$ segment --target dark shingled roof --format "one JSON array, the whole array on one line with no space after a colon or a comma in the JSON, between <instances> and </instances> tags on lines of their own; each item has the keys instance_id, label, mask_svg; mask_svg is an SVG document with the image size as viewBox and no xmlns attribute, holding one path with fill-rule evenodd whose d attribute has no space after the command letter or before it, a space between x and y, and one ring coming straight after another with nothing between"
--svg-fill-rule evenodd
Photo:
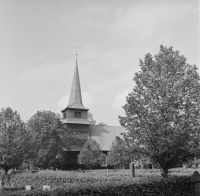
<instances>
[{"instance_id":1,"label":"dark shingled roof","mask_svg":"<svg viewBox=\"0 0 200 196\"><path fill-rule=\"evenodd\" d=\"M109 151L113 141L115 140L116 136L123 137L119 133L126 132L124 127L118 126L110 126L94 125L90 125L90 138L94 139L98 143L100 144L101 150L105 151Z\"/></svg>"},{"instance_id":2,"label":"dark shingled roof","mask_svg":"<svg viewBox=\"0 0 200 196\"><path fill-rule=\"evenodd\" d=\"M73 103L72 105L68 105L66 109L68 108L75 109L88 110L90 109L85 108L82 104L78 103Z\"/></svg>"}]
</instances>

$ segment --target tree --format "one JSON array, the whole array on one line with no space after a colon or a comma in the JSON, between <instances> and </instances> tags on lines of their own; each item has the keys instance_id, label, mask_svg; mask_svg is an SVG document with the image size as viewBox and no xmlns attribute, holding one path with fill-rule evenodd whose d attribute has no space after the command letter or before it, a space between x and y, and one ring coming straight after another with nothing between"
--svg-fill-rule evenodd
<instances>
[{"instance_id":1,"label":"tree","mask_svg":"<svg viewBox=\"0 0 200 196\"><path fill-rule=\"evenodd\" d=\"M88 117L90 124L95 125L96 125L96 123L96 120L93 119L93 114L89 112L88 113ZM97 125L107 125L106 123L101 122L100 121Z\"/></svg>"},{"instance_id":2,"label":"tree","mask_svg":"<svg viewBox=\"0 0 200 196\"><path fill-rule=\"evenodd\" d=\"M79 164L83 164L91 169L92 166L97 165L101 163L101 160L103 157L100 146L96 141L90 138L86 142L84 146L80 152L80 154L78 156L78 162Z\"/></svg>"},{"instance_id":3,"label":"tree","mask_svg":"<svg viewBox=\"0 0 200 196\"><path fill-rule=\"evenodd\" d=\"M123 107L125 111L125 117L119 117L121 125L127 129L127 133L124 133L124 136L131 144L137 152L147 155L150 159L158 165L162 172L162 176L166 178L170 168L191 158L192 154L191 150L196 145L195 141L199 136L200 131L199 128L200 88L199 77L196 66L187 64L184 56L179 55L179 51L173 51L173 47L168 47L160 46L159 54L155 55L155 60L150 53L145 56L144 61L140 60L141 71L136 73L133 79L136 85L131 93L126 98L126 103Z\"/></svg>"},{"instance_id":4,"label":"tree","mask_svg":"<svg viewBox=\"0 0 200 196\"><path fill-rule=\"evenodd\" d=\"M192 159L191 159L188 161L183 163L183 166L186 167L192 167L197 169L200 163L200 147L199 138L197 138L195 146L194 145L191 149L193 155Z\"/></svg>"},{"instance_id":5,"label":"tree","mask_svg":"<svg viewBox=\"0 0 200 196\"><path fill-rule=\"evenodd\" d=\"M107 126L107 124L102 122L99 122L97 125Z\"/></svg>"},{"instance_id":6,"label":"tree","mask_svg":"<svg viewBox=\"0 0 200 196\"><path fill-rule=\"evenodd\" d=\"M96 122L93 118L93 114L89 112L88 113L88 117L90 124L91 124L95 125L96 123Z\"/></svg>"},{"instance_id":7,"label":"tree","mask_svg":"<svg viewBox=\"0 0 200 196\"><path fill-rule=\"evenodd\" d=\"M114 142L112 142L112 145L110 151L109 150L107 159L108 165L118 166L122 168L126 165L124 164L130 163L130 158L127 153L127 150L126 145L123 139L122 139L118 136L116 136L116 138Z\"/></svg>"},{"instance_id":8,"label":"tree","mask_svg":"<svg viewBox=\"0 0 200 196\"><path fill-rule=\"evenodd\" d=\"M28 140L29 142L28 137L29 137L25 128L25 123L21 120L20 115L17 111L13 111L10 107L3 109L2 107L0 114L0 166L5 172L6 177L8 174L9 169L14 168L22 164L26 156L27 151L29 150L28 145L29 147Z\"/></svg>"},{"instance_id":9,"label":"tree","mask_svg":"<svg viewBox=\"0 0 200 196\"><path fill-rule=\"evenodd\" d=\"M64 161L63 151L64 145L63 141L65 129L58 115L50 111L39 111L29 119L27 124L27 128L32 138L32 144L34 147L32 154L32 159L33 165L41 168L46 169L52 167L62 167L62 165Z\"/></svg>"},{"instance_id":10,"label":"tree","mask_svg":"<svg viewBox=\"0 0 200 196\"><path fill-rule=\"evenodd\" d=\"M124 166L131 163L131 161L136 160L134 161L139 160L138 154L134 153L131 152L125 140L121 138L118 136L116 136L115 141L112 142L112 145L110 151L108 152L107 161L108 165L112 165L115 166L122 168L126 167Z\"/></svg>"}]
</instances>

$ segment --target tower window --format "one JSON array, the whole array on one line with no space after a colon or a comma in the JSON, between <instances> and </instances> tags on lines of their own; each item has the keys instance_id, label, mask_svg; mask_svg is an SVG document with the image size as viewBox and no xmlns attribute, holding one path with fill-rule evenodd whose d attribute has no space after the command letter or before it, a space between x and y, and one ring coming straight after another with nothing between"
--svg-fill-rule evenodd
<instances>
[{"instance_id":1,"label":"tower window","mask_svg":"<svg viewBox=\"0 0 200 196\"><path fill-rule=\"evenodd\" d=\"M75 112L74 115L75 118L81 118L81 112Z\"/></svg>"},{"instance_id":2,"label":"tower window","mask_svg":"<svg viewBox=\"0 0 200 196\"><path fill-rule=\"evenodd\" d=\"M66 112L64 112L64 118L66 118Z\"/></svg>"}]
</instances>

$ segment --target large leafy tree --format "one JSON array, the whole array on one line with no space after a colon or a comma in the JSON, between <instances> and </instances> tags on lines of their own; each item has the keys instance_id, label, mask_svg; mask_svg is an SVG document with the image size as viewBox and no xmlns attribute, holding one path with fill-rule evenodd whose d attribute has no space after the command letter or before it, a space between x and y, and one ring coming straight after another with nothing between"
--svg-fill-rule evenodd
<instances>
[{"instance_id":1,"label":"large leafy tree","mask_svg":"<svg viewBox=\"0 0 200 196\"><path fill-rule=\"evenodd\" d=\"M174 51L172 47L168 47L160 46L160 52L153 58L151 54L147 54L144 59L144 61L140 60L141 71L137 72L134 77L135 85L132 92L126 97L126 103L124 107L125 113L125 117L119 117L121 125L125 127L128 132L124 134L126 141L130 143L131 148L138 152L149 156L152 161L156 163L161 170L163 177L167 177L168 170L177 164L186 161L191 157L192 151L198 143L197 141L200 133L199 125L200 97L200 79L195 65L190 65L186 63L186 58L180 55L178 51Z\"/></svg>"},{"instance_id":2,"label":"large leafy tree","mask_svg":"<svg viewBox=\"0 0 200 196\"><path fill-rule=\"evenodd\" d=\"M31 136L32 140L32 145L33 147L31 159L30 159L33 165L44 169L52 167L62 167L62 165L64 161L64 150L63 152L64 146L63 140L64 136L64 132L65 130L59 116L54 113L50 111L39 111L35 114L28 120L27 125L27 129L29 132Z\"/></svg>"},{"instance_id":3,"label":"large leafy tree","mask_svg":"<svg viewBox=\"0 0 200 196\"><path fill-rule=\"evenodd\" d=\"M104 157L101 151L100 145L94 140L90 138L86 141L84 146L80 152L80 154L78 156L78 163L81 164L82 164L90 168L90 170L92 166L97 165L101 163L101 159L105 158Z\"/></svg>"},{"instance_id":4,"label":"large leafy tree","mask_svg":"<svg viewBox=\"0 0 200 196\"><path fill-rule=\"evenodd\" d=\"M24 122L21 120L20 115L17 111L13 111L10 107L6 108L2 108L0 114L0 167L4 170L6 175L9 169L16 167L22 164L24 160L25 160L27 156L26 156L29 151L30 150L28 140L29 142L29 136L26 131Z\"/></svg>"}]
</instances>

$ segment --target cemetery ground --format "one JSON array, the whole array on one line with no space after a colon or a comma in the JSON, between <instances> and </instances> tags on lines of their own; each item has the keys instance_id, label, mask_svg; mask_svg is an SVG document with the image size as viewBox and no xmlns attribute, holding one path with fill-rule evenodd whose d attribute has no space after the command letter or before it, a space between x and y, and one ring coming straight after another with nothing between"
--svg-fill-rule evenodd
<instances>
[{"instance_id":1,"label":"cemetery ground","mask_svg":"<svg viewBox=\"0 0 200 196\"><path fill-rule=\"evenodd\" d=\"M190 196L190 179L192 175L195 170L193 169L176 168L170 170L169 178L161 178L159 169L136 169L134 178L130 177L130 170L91 170L63 171L41 170L33 174L30 170L18 172L12 171L10 174L10 178L9 182L6 182L3 189L1 191L1 195L8 196L37 196L42 196L46 195L53 196L76 195L123 195L146 196L162 196L186 196ZM50 185L50 191L44 191L43 188L44 185ZM26 190L24 187L28 185L33 188L30 190Z\"/></svg>"}]
</instances>

